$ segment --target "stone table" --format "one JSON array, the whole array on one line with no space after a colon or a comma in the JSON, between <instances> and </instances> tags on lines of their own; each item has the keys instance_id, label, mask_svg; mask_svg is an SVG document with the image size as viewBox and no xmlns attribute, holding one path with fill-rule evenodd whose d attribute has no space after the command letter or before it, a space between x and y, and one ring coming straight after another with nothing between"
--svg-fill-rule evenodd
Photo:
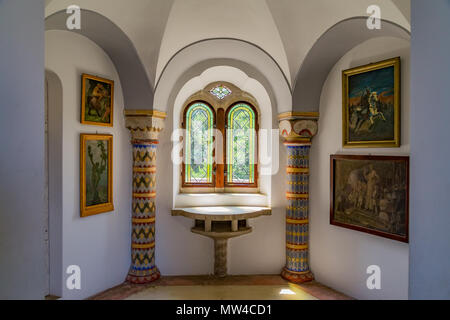
<instances>
[{"instance_id":1,"label":"stone table","mask_svg":"<svg viewBox=\"0 0 450 320\"><path fill-rule=\"evenodd\" d=\"M219 207L202 207L176 208L172 209L172 216L183 216L194 220L196 225L190 230L194 233L209 237L214 240L215 254L214 274L219 277L223 277L227 275L227 245L228 239L250 233L252 230L248 223L248 219L255 218L264 215L271 215L271 208L265 207L228 206L221 206Z\"/></svg>"}]
</instances>

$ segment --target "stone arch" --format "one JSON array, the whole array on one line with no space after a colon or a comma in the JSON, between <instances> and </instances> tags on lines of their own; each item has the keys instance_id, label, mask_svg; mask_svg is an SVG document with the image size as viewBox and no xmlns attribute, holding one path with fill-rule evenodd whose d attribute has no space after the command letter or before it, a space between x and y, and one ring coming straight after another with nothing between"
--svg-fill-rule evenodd
<instances>
[{"instance_id":1,"label":"stone arch","mask_svg":"<svg viewBox=\"0 0 450 320\"><path fill-rule=\"evenodd\" d=\"M369 30L366 25L367 17L356 17L339 22L326 31L315 43L306 56L296 77L293 93L293 111L300 112L315 112L319 111L321 91L324 84L330 71L340 58L357 45L370 39L378 37L393 37L410 40L410 32L397 24L382 19L382 28L378 30Z\"/></svg>"},{"instance_id":2,"label":"stone arch","mask_svg":"<svg viewBox=\"0 0 450 320\"><path fill-rule=\"evenodd\" d=\"M119 75L123 92L125 109L153 109L153 101L154 99L153 86L149 78L134 46L129 38L114 22L102 15L93 11L81 9L81 19L82 23L81 30L68 30L66 26L67 15L65 10L59 11L46 18L45 25L46 30L58 30L75 32L88 38L102 48L108 55L112 61Z\"/></svg>"},{"instance_id":3,"label":"stone arch","mask_svg":"<svg viewBox=\"0 0 450 320\"><path fill-rule=\"evenodd\" d=\"M206 70L215 66L230 66L241 70L251 77L258 81L265 87L271 98L273 104L279 112L289 111L291 108L291 91L288 79L274 59L267 52L255 45L243 40L224 38L218 38L203 40L192 44L177 52L169 61L165 67L157 83L155 91L155 108L162 111L169 111L173 105L176 95L184 84L190 79L201 74Z\"/></svg>"}]
</instances>

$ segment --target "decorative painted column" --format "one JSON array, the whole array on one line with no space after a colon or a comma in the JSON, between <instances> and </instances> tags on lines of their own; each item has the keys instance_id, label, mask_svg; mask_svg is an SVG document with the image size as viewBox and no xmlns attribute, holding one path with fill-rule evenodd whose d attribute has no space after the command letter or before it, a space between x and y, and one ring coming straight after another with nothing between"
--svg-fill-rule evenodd
<instances>
[{"instance_id":1,"label":"decorative painted column","mask_svg":"<svg viewBox=\"0 0 450 320\"><path fill-rule=\"evenodd\" d=\"M286 199L287 197L286 218L286 264L282 272L282 277L291 282L298 283L312 281L314 278L309 266L309 156L312 137L316 135L318 128L317 122L319 113L295 113L291 112L279 115L281 136L285 139L284 143L287 149L287 169L286 167L287 186Z\"/></svg>"},{"instance_id":2,"label":"decorative painted column","mask_svg":"<svg viewBox=\"0 0 450 320\"><path fill-rule=\"evenodd\" d=\"M126 126L131 132L131 141L133 148L133 183L132 206L132 234L131 257L131 266L126 280L132 283L142 284L152 282L160 277L160 273L155 263L155 218L156 208L155 204L156 196L156 159L159 133L163 130L166 114L162 112L147 110L125 110Z\"/></svg>"}]
</instances>

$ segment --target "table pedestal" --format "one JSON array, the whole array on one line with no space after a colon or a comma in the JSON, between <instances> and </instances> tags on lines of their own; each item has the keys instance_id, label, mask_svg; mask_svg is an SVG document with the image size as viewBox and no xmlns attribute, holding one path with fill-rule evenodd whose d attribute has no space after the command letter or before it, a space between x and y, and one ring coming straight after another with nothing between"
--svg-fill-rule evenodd
<instances>
[{"instance_id":1,"label":"table pedestal","mask_svg":"<svg viewBox=\"0 0 450 320\"><path fill-rule=\"evenodd\" d=\"M220 277L225 277L227 274L227 253L228 239L224 238L216 238L218 239L214 239L215 258L214 265L214 275Z\"/></svg>"},{"instance_id":2,"label":"table pedestal","mask_svg":"<svg viewBox=\"0 0 450 320\"><path fill-rule=\"evenodd\" d=\"M248 219L257 217L263 215L271 215L271 209L262 207L202 207L200 208L179 208L171 210L173 216L183 216L195 220L195 224L191 232L205 236L214 240L214 275L218 277L225 277L227 274L227 253L228 239L250 233L252 229L248 224Z\"/></svg>"}]
</instances>

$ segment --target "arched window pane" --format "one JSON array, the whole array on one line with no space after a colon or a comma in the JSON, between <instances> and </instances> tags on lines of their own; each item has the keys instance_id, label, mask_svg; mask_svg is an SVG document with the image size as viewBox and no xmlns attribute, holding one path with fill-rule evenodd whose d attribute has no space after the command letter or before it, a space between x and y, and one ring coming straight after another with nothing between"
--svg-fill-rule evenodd
<instances>
[{"instance_id":1,"label":"arched window pane","mask_svg":"<svg viewBox=\"0 0 450 320\"><path fill-rule=\"evenodd\" d=\"M211 183L213 175L212 171L213 159L213 112L205 103L195 103L188 108L186 115L186 128L185 159L185 182L198 184L205 183Z\"/></svg>"},{"instance_id":2,"label":"arched window pane","mask_svg":"<svg viewBox=\"0 0 450 320\"><path fill-rule=\"evenodd\" d=\"M255 130L256 126L256 116L254 111L248 104L241 103L232 107L232 109L228 112L227 125L227 183L243 183L247 184L255 182L256 146L256 134Z\"/></svg>"}]
</instances>

